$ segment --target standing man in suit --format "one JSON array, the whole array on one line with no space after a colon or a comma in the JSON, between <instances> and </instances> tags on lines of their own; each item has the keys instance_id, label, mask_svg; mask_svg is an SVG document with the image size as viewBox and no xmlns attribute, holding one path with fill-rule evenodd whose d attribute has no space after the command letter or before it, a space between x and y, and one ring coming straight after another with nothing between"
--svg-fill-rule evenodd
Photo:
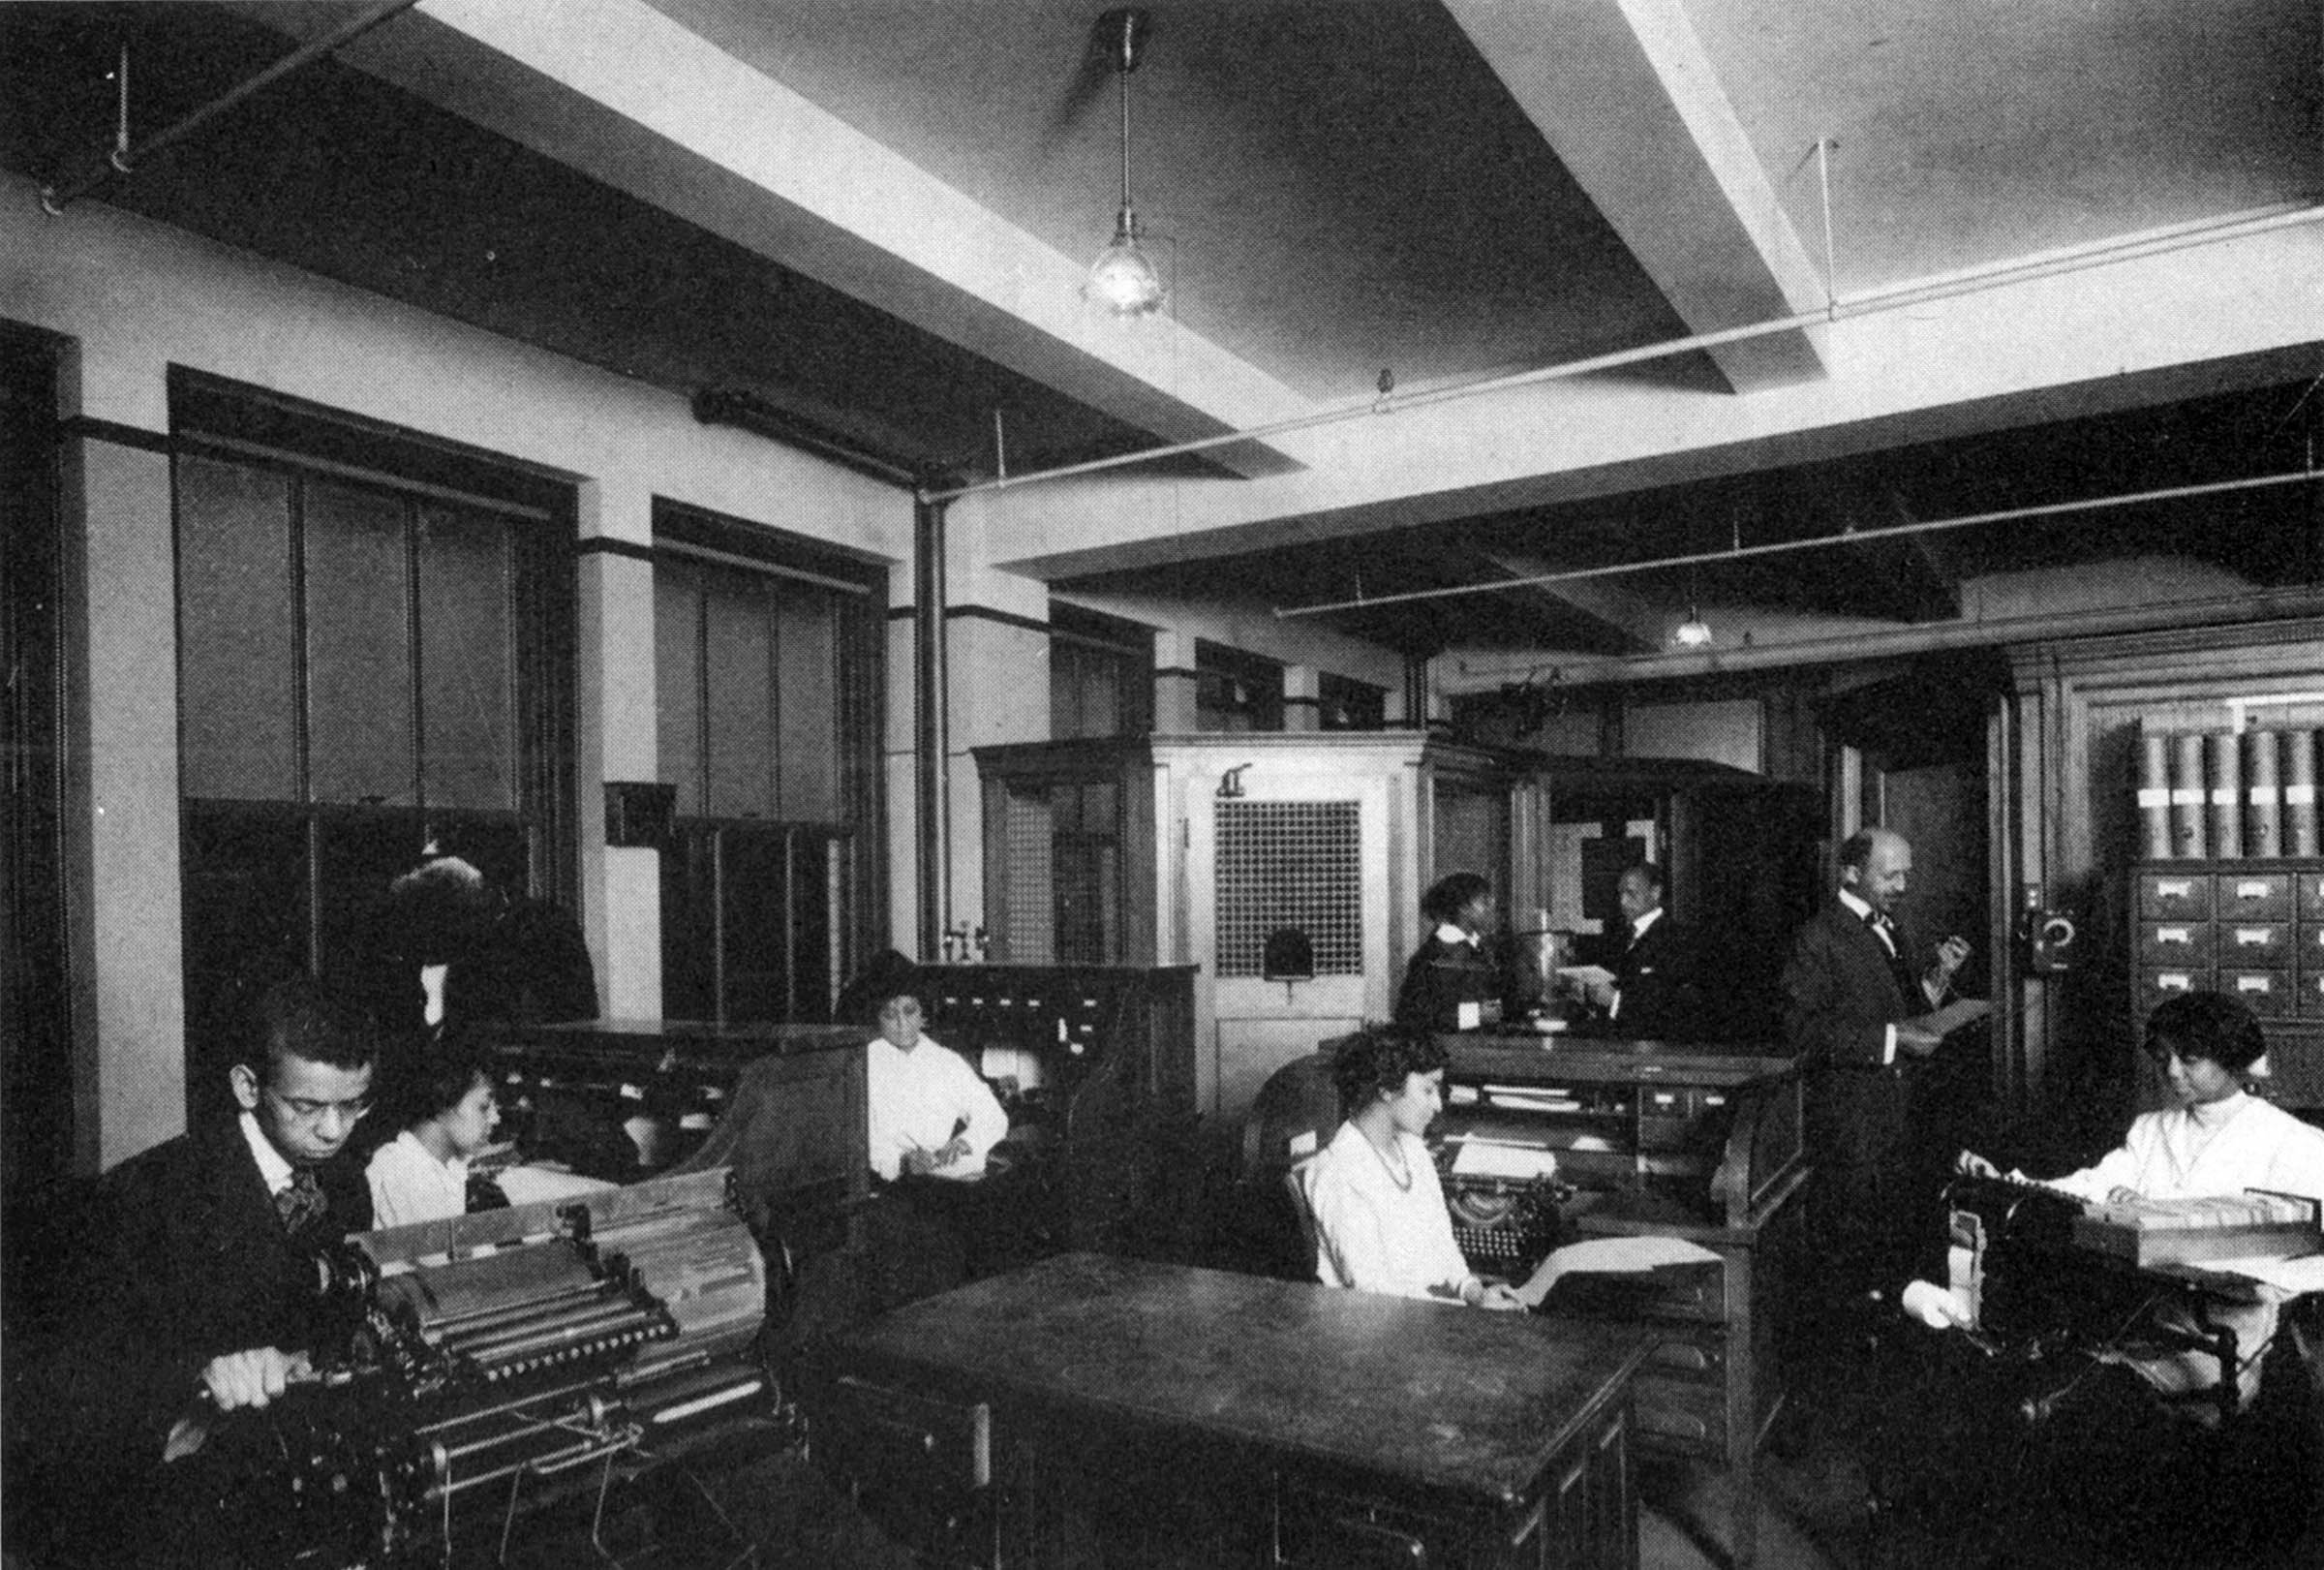
<instances>
[{"instance_id":1,"label":"standing man in suit","mask_svg":"<svg viewBox=\"0 0 2324 1570\"><path fill-rule=\"evenodd\" d=\"M1641 862L1625 870L1618 882L1618 903L1627 926L1626 939L1611 981L1601 984L1593 1000L1605 1010L1606 1028L1614 1034L1643 1040L1689 1040L1700 1032L1702 1009L1696 956L1690 934L1670 920L1664 907L1665 877L1659 866Z\"/></svg>"},{"instance_id":2,"label":"standing man in suit","mask_svg":"<svg viewBox=\"0 0 2324 1570\"><path fill-rule=\"evenodd\" d=\"M1839 848L1839 886L1833 898L1800 929L1782 977L1787 1040L1802 1060L1808 1098L1808 1153L1816 1171L1809 1216L1827 1282L1845 1303L1894 1279L1911 1255L1919 1201L1935 1194L1945 1152L1925 1151L1910 1124L1911 1078L1917 1064L1935 1053L1942 1036L1911 1023L1942 1002L1971 946L1956 936L1928 950L1894 919L1911 872L1911 848L1904 837L1884 829L1866 829L1850 836Z\"/></svg>"},{"instance_id":3,"label":"standing man in suit","mask_svg":"<svg viewBox=\"0 0 2324 1570\"><path fill-rule=\"evenodd\" d=\"M16 1396L29 1397L61 1507L75 1517L56 1522L61 1541L84 1547L88 1563L202 1563L224 1550L203 1528L246 1533L259 1524L231 1525L186 1507L201 1496L204 1447L215 1451L229 1413L265 1406L311 1373L327 1330L319 1288L319 1254L351 1233L369 1230L373 1212L364 1176L348 1140L370 1106L377 1043L371 1024L303 975L274 985L257 1003L253 1030L229 1076L239 1116L201 1125L132 1158L100 1181L80 1269L71 1272L70 1321L54 1327L54 1354L17 1363Z\"/></svg>"}]
</instances>

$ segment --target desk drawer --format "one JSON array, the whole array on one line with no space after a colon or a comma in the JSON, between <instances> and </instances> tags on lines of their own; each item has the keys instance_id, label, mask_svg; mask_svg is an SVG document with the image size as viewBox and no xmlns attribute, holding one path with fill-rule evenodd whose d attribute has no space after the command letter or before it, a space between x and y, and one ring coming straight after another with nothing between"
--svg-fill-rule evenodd
<instances>
[{"instance_id":1,"label":"desk drawer","mask_svg":"<svg viewBox=\"0 0 2324 1570\"><path fill-rule=\"evenodd\" d=\"M2292 891L2290 875L2281 873L2255 874L2222 873L2217 878L2215 894L2217 919L2222 922L2261 921L2287 921L2292 915Z\"/></svg>"},{"instance_id":2,"label":"desk drawer","mask_svg":"<svg viewBox=\"0 0 2324 1570\"><path fill-rule=\"evenodd\" d=\"M2208 921L2190 922L2141 922L2139 929L2138 957L2142 965L2161 969L2186 970L2209 967L2213 961L2214 928Z\"/></svg>"},{"instance_id":3,"label":"desk drawer","mask_svg":"<svg viewBox=\"0 0 2324 1570\"><path fill-rule=\"evenodd\" d=\"M2209 874L2190 874L2147 872L2139 875L2138 907L2140 916L2145 919L2162 921L2207 920L2213 912L2213 880Z\"/></svg>"},{"instance_id":4,"label":"desk drawer","mask_svg":"<svg viewBox=\"0 0 2324 1570\"><path fill-rule=\"evenodd\" d=\"M1642 1441L1659 1449L1724 1460L1728 1449L1725 1383L1705 1384L1667 1377L1650 1366L1639 1373L1634 1385L1636 1429Z\"/></svg>"},{"instance_id":5,"label":"desk drawer","mask_svg":"<svg viewBox=\"0 0 2324 1570\"><path fill-rule=\"evenodd\" d=\"M2255 1016L2263 1019L2288 1017L2294 1013L2296 1005L2291 974L2289 970L2222 967L2217 975L2217 989L2244 1002Z\"/></svg>"},{"instance_id":6,"label":"desk drawer","mask_svg":"<svg viewBox=\"0 0 2324 1570\"><path fill-rule=\"evenodd\" d=\"M1641 1368L1640 1378L1656 1377L1678 1383L1700 1383L1724 1389L1728 1369L1727 1349L1722 1336L1699 1333L1674 1336L1659 1344Z\"/></svg>"},{"instance_id":7,"label":"desk drawer","mask_svg":"<svg viewBox=\"0 0 2324 1570\"><path fill-rule=\"evenodd\" d=\"M2141 967L2139 973L2139 1012L2142 1017L2156 1006L2171 998L2213 986L2213 972L2208 966L2194 968Z\"/></svg>"},{"instance_id":8,"label":"desk drawer","mask_svg":"<svg viewBox=\"0 0 2324 1570\"><path fill-rule=\"evenodd\" d=\"M2284 922L2222 921L2215 928L2216 963L2223 969L2280 969L2291 965L2292 929Z\"/></svg>"}]
</instances>

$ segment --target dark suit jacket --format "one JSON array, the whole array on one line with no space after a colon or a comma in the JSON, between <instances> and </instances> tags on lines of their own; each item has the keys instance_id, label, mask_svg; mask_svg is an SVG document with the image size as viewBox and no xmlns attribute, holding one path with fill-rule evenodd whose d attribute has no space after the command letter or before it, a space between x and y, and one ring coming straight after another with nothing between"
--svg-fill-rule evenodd
<instances>
[{"instance_id":1,"label":"dark suit jacket","mask_svg":"<svg viewBox=\"0 0 2324 1570\"><path fill-rule=\"evenodd\" d=\"M1807 1078L1811 1158L1826 1163L1881 1165L1896 1158L1906 1136L1911 1059L1900 1052L1897 1065L1881 1066L1887 1025L1928 1012L1926 997L1909 997L1898 987L1885 945L1864 921L1834 897L1799 930L1782 978L1787 1041L1802 1057ZM1911 975L1926 974L1931 959L1903 927L1897 927L1900 951Z\"/></svg>"},{"instance_id":2,"label":"dark suit jacket","mask_svg":"<svg viewBox=\"0 0 2324 1570\"><path fill-rule=\"evenodd\" d=\"M317 1170L329 1211L295 1242L286 1235L267 1188L236 1123L223 1119L155 1147L106 1175L94 1199L83 1259L72 1272L74 1314L50 1333L55 1344L33 1392L78 1467L129 1477L158 1464L169 1429L194 1401L199 1370L219 1354L270 1345L287 1350L318 1350L316 1248L371 1226L371 1205L364 1174L346 1154Z\"/></svg>"},{"instance_id":3,"label":"dark suit jacket","mask_svg":"<svg viewBox=\"0 0 2324 1570\"><path fill-rule=\"evenodd\" d=\"M1501 974L1492 960L1472 943L1447 943L1433 933L1415 953L1404 973L1393 1015L1398 1026L1434 1032L1458 1031L1460 1005L1465 1002L1480 1003L1482 1014L1488 1019L1499 1004L1503 994Z\"/></svg>"},{"instance_id":4,"label":"dark suit jacket","mask_svg":"<svg viewBox=\"0 0 2324 1570\"><path fill-rule=\"evenodd\" d=\"M1610 1027L1615 1034L1637 1039L1678 1041L1696 1039L1704 1024L1697 960L1692 935L1665 914L1625 948L1616 965L1614 984L1620 995L1619 1012Z\"/></svg>"}]
</instances>

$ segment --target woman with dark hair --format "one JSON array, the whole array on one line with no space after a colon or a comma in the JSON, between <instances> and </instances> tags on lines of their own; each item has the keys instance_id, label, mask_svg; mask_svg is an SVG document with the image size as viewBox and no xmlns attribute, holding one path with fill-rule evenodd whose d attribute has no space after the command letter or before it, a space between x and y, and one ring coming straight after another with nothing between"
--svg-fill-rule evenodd
<instances>
[{"instance_id":1,"label":"woman with dark hair","mask_svg":"<svg viewBox=\"0 0 2324 1570\"><path fill-rule=\"evenodd\" d=\"M393 1140L375 1151L366 1169L377 1226L391 1227L462 1215L472 1209L496 1208L508 1202L486 1178L472 1183L471 1160L485 1150L501 1118L495 1088L482 1060L466 1051L448 1050L434 1054L411 1068L397 1093L404 1124Z\"/></svg>"},{"instance_id":2,"label":"woman with dark hair","mask_svg":"<svg viewBox=\"0 0 2324 1570\"><path fill-rule=\"evenodd\" d=\"M1456 872L1440 878L1422 899L1422 914L1433 929L1406 967L1394 1011L1394 1023L1411 1031L1431 1031L1475 1030L1499 1021L1504 988L1500 971L1484 951L1484 939L1494 920L1494 897L1488 880L1474 872Z\"/></svg>"},{"instance_id":3,"label":"woman with dark hair","mask_svg":"<svg viewBox=\"0 0 2324 1570\"><path fill-rule=\"evenodd\" d=\"M922 1031L923 1013L917 969L902 955L889 950L849 992L847 1006L879 1031L867 1047L868 1143L872 1169L889 1183L903 1175L971 1181L985 1175L988 1154L1009 1132L1009 1117L974 1066Z\"/></svg>"},{"instance_id":4,"label":"woman with dark hair","mask_svg":"<svg viewBox=\"0 0 2324 1570\"><path fill-rule=\"evenodd\" d=\"M1317 1278L1325 1284L1497 1308L1524 1307L1506 1285L1489 1285L1470 1272L1455 1241L1432 1157L1422 1136L1440 1108L1446 1055L1428 1035L1372 1025L1342 1043L1333 1069L1346 1120L1302 1174L1302 1190L1317 1232Z\"/></svg>"}]
</instances>

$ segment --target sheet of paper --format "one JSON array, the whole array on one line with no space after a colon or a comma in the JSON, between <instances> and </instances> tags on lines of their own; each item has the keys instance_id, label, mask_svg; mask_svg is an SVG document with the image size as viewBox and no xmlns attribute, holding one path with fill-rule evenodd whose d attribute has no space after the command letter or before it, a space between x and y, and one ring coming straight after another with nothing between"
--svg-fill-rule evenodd
<instances>
[{"instance_id":1,"label":"sheet of paper","mask_svg":"<svg viewBox=\"0 0 2324 1570\"><path fill-rule=\"evenodd\" d=\"M1562 1276L1576 1273L1605 1274L1639 1274L1664 1266L1716 1262L1721 1256L1687 1240L1657 1236L1596 1239L1569 1245L1551 1251L1515 1294L1531 1308L1538 1308Z\"/></svg>"},{"instance_id":2,"label":"sheet of paper","mask_svg":"<svg viewBox=\"0 0 2324 1570\"><path fill-rule=\"evenodd\" d=\"M1454 1154L1451 1171L1455 1175L1523 1181L1552 1177L1557 1169L1553 1152L1537 1147L1471 1138L1461 1142Z\"/></svg>"},{"instance_id":3,"label":"sheet of paper","mask_svg":"<svg viewBox=\"0 0 2324 1570\"><path fill-rule=\"evenodd\" d=\"M1993 1005L1986 1000L1965 999L1956 1000L1931 1012L1905 1022L1909 1026L1938 1036L1946 1035L1991 1014Z\"/></svg>"},{"instance_id":4,"label":"sheet of paper","mask_svg":"<svg viewBox=\"0 0 2324 1570\"><path fill-rule=\"evenodd\" d=\"M2294 1296L2324 1291L2324 1252L2290 1258L2269 1257L2241 1257L2203 1261L2198 1268L2204 1273L2221 1275L2259 1282Z\"/></svg>"},{"instance_id":5,"label":"sheet of paper","mask_svg":"<svg viewBox=\"0 0 2324 1570\"><path fill-rule=\"evenodd\" d=\"M513 1207L567 1198L592 1191L613 1187L612 1184L568 1172L534 1165L516 1165L500 1170L495 1179Z\"/></svg>"},{"instance_id":6,"label":"sheet of paper","mask_svg":"<svg viewBox=\"0 0 2324 1570\"><path fill-rule=\"evenodd\" d=\"M1614 980L1613 972L1603 967L1594 964L1560 968L1556 972L1559 978L1588 986L1610 984Z\"/></svg>"}]
</instances>

